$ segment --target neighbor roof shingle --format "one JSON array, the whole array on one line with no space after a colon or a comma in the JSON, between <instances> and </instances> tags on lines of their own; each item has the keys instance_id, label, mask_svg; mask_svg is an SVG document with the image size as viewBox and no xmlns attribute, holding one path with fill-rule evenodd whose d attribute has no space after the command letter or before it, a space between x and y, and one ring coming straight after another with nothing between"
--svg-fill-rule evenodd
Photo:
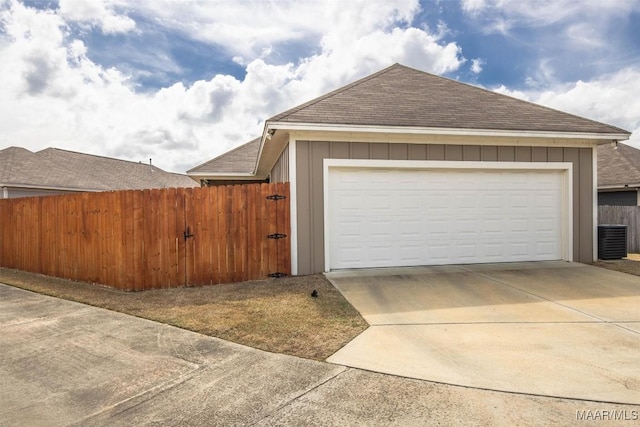
<instances>
[{"instance_id":1,"label":"neighbor roof shingle","mask_svg":"<svg viewBox=\"0 0 640 427\"><path fill-rule=\"evenodd\" d=\"M76 191L99 191L183 187L194 187L199 185L186 175L170 173L151 165L69 151L54 148L50 148L34 153L21 147L10 147L0 151L0 185L66 189Z\"/></svg>"},{"instance_id":2,"label":"neighbor roof shingle","mask_svg":"<svg viewBox=\"0 0 640 427\"><path fill-rule=\"evenodd\" d=\"M250 174L254 172L260 144L261 138L259 137L247 143L206 162L187 171L187 174L196 175L217 174L215 175L236 174Z\"/></svg>"},{"instance_id":3,"label":"neighbor roof shingle","mask_svg":"<svg viewBox=\"0 0 640 427\"><path fill-rule=\"evenodd\" d=\"M76 173L48 159L21 147L10 147L0 151L0 186L31 186L68 189L80 189L89 191L102 190L103 186L98 182L91 179L84 179L80 183Z\"/></svg>"},{"instance_id":4,"label":"neighbor roof shingle","mask_svg":"<svg viewBox=\"0 0 640 427\"><path fill-rule=\"evenodd\" d=\"M313 100L272 117L268 122L287 122L320 124L395 126L438 128L558 132L570 132L608 134L630 134L623 129L555 110L407 67L398 63L383 70Z\"/></svg>"},{"instance_id":5,"label":"neighbor roof shingle","mask_svg":"<svg viewBox=\"0 0 640 427\"><path fill-rule=\"evenodd\" d=\"M599 146L597 155L598 175L598 186L621 186L628 185L632 187L636 187L640 186L640 150L625 144L619 143L616 148L610 144Z\"/></svg>"},{"instance_id":6,"label":"neighbor roof shingle","mask_svg":"<svg viewBox=\"0 0 640 427\"><path fill-rule=\"evenodd\" d=\"M80 180L96 181L102 184L103 188L110 190L185 187L199 186L195 181L185 175L167 172L155 166L149 164L93 155L54 148L48 148L35 153L45 158L78 173Z\"/></svg>"}]
</instances>

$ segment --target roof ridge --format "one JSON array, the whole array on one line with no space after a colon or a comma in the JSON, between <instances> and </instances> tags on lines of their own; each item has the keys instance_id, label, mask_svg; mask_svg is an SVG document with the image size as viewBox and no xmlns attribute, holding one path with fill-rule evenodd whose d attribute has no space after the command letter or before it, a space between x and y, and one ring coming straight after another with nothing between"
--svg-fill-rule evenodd
<instances>
[{"instance_id":1,"label":"roof ridge","mask_svg":"<svg viewBox=\"0 0 640 427\"><path fill-rule=\"evenodd\" d=\"M88 156L103 159L114 161L123 162L129 163L135 165L141 165L150 166L159 169L161 169L152 164L143 163L142 161L129 160L102 155L87 153L79 152L71 150L63 149L55 147L48 147L39 151L35 152L35 154L40 154L48 150L63 152L75 154L83 156Z\"/></svg>"},{"instance_id":2,"label":"roof ridge","mask_svg":"<svg viewBox=\"0 0 640 427\"><path fill-rule=\"evenodd\" d=\"M267 122L280 120L296 112L322 101L330 98L336 95L366 82L374 78L384 74L396 68L403 68L412 69L399 63L395 63L379 71L354 81L344 86L342 86L328 93L312 99L304 103L278 114L267 120Z\"/></svg>"},{"instance_id":3,"label":"roof ridge","mask_svg":"<svg viewBox=\"0 0 640 427\"><path fill-rule=\"evenodd\" d=\"M466 82L396 63L391 66L285 111L270 118L265 122L315 123L349 125L377 125L411 127L502 130L547 131L567 133L583 132L626 139L630 132L619 127L564 111Z\"/></svg>"}]
</instances>

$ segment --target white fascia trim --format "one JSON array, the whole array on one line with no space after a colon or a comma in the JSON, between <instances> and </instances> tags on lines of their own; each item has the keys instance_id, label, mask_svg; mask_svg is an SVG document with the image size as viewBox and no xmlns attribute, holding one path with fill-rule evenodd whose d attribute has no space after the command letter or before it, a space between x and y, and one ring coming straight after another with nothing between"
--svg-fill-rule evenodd
<instances>
[{"instance_id":1,"label":"white fascia trim","mask_svg":"<svg viewBox=\"0 0 640 427\"><path fill-rule=\"evenodd\" d=\"M187 173L187 176L192 177L230 177L250 177L254 176L253 173L240 173L220 174L214 174L216 173L208 174L203 174L205 173L197 174L193 174Z\"/></svg>"},{"instance_id":2,"label":"white fascia trim","mask_svg":"<svg viewBox=\"0 0 640 427\"><path fill-rule=\"evenodd\" d=\"M599 190L609 190L630 191L634 189L640 188L640 183L629 183L631 184L619 185L621 184L611 185L601 185L596 188Z\"/></svg>"},{"instance_id":3,"label":"white fascia trim","mask_svg":"<svg viewBox=\"0 0 640 427\"><path fill-rule=\"evenodd\" d=\"M561 252L563 261L574 261L573 245L573 164L569 162L528 163L518 162L488 162L466 161L416 161L392 160L343 159L323 159L324 238L324 272L331 272L330 257L329 208L329 169L334 168L379 168L402 169L435 170L459 169L476 170L554 170L563 172L562 217L562 247Z\"/></svg>"},{"instance_id":4,"label":"white fascia trim","mask_svg":"<svg viewBox=\"0 0 640 427\"><path fill-rule=\"evenodd\" d=\"M624 133L618 134L613 134L578 132L532 131L500 130L449 128L414 127L396 126L358 125L323 124L280 122L269 122L265 128L272 129L286 129L292 131L317 131L340 132L369 132L374 133L436 135L505 137L551 138L570 139L587 139L596 140L619 141L627 140L630 136Z\"/></svg>"},{"instance_id":5,"label":"white fascia trim","mask_svg":"<svg viewBox=\"0 0 640 427\"><path fill-rule=\"evenodd\" d=\"M288 144L289 156L289 172L290 194L290 244L291 272L292 276L296 276L298 273L298 247L297 206L297 154L296 139L290 139Z\"/></svg>"},{"instance_id":6,"label":"white fascia trim","mask_svg":"<svg viewBox=\"0 0 640 427\"><path fill-rule=\"evenodd\" d=\"M18 184L8 184L2 187L7 191L10 189L18 189L22 188L24 189L47 190L61 191L72 192L99 192L112 191L105 189L90 189L77 187L67 187L45 186L40 185Z\"/></svg>"},{"instance_id":7,"label":"white fascia trim","mask_svg":"<svg viewBox=\"0 0 640 427\"><path fill-rule=\"evenodd\" d=\"M253 175L257 174L258 169L260 161L262 157L262 154L264 146L268 138L270 140L272 136L269 133L271 129L268 122L266 122L263 127L263 132L261 137L260 144L253 172ZM269 136L269 138L266 137Z\"/></svg>"},{"instance_id":8,"label":"white fascia trim","mask_svg":"<svg viewBox=\"0 0 640 427\"><path fill-rule=\"evenodd\" d=\"M212 180L246 180L263 179L252 173L240 173L236 174L219 175L213 174L186 174L195 181L198 182L203 179Z\"/></svg>"}]
</instances>

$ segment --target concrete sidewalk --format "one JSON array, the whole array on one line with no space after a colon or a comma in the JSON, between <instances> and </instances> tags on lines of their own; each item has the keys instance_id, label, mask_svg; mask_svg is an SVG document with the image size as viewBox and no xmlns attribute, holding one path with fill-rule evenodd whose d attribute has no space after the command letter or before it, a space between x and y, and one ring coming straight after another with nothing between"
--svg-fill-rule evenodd
<instances>
[{"instance_id":1,"label":"concrete sidewalk","mask_svg":"<svg viewBox=\"0 0 640 427\"><path fill-rule=\"evenodd\" d=\"M591 420L580 425L599 425L600 421L593 421L593 414L604 410L629 418L640 414L640 406L618 405L504 393L453 386L380 374L256 350L147 320L21 290L0 284L0 426L125 425L188 425L193 426L230 425L426 425L489 425L572 424L579 419Z\"/></svg>"},{"instance_id":2,"label":"concrete sidewalk","mask_svg":"<svg viewBox=\"0 0 640 427\"><path fill-rule=\"evenodd\" d=\"M512 392L640 405L640 277L584 265L561 262L431 267L340 271L326 275L372 326L327 360L333 363L390 374L457 385Z\"/></svg>"}]
</instances>

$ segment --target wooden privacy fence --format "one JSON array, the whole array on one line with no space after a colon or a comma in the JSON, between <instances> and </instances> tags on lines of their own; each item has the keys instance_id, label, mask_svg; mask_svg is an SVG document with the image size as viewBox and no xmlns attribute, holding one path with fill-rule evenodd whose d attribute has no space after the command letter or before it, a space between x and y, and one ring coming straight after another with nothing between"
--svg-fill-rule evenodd
<instances>
[{"instance_id":1,"label":"wooden privacy fence","mask_svg":"<svg viewBox=\"0 0 640 427\"><path fill-rule=\"evenodd\" d=\"M226 186L76 194L70 195L0 200L0 266L81 281L94 282L125 290L138 290L235 282L290 274L290 240L289 187L287 183Z\"/></svg>"},{"instance_id":2,"label":"wooden privacy fence","mask_svg":"<svg viewBox=\"0 0 640 427\"><path fill-rule=\"evenodd\" d=\"M622 224L627 225L627 251L630 253L640 253L640 206L598 206L598 224Z\"/></svg>"}]
</instances>

